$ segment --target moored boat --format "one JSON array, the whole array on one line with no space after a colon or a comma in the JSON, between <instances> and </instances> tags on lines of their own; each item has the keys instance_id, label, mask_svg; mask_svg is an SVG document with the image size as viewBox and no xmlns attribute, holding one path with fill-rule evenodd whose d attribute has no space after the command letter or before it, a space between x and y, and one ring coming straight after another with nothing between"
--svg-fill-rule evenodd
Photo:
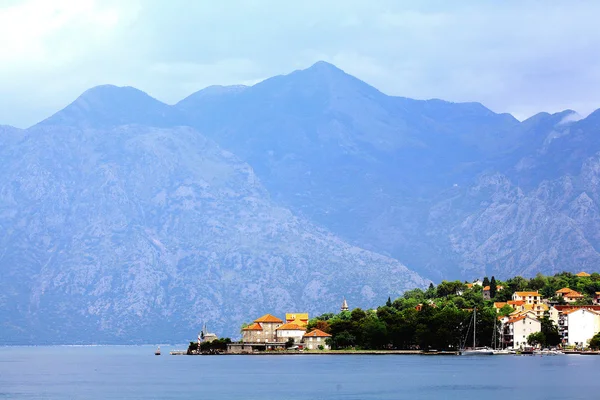
<instances>
[{"instance_id":1,"label":"moored boat","mask_svg":"<svg viewBox=\"0 0 600 400\"><path fill-rule=\"evenodd\" d=\"M160 346L158 346L158 347L154 354L158 356L159 355L161 355Z\"/></svg>"},{"instance_id":2,"label":"moored boat","mask_svg":"<svg viewBox=\"0 0 600 400\"><path fill-rule=\"evenodd\" d=\"M473 318L472 322L473 326L473 347L469 349L462 348L458 354L466 356L483 355L493 355L495 350L485 347L476 347L476 313L477 309L474 308Z\"/></svg>"}]
</instances>

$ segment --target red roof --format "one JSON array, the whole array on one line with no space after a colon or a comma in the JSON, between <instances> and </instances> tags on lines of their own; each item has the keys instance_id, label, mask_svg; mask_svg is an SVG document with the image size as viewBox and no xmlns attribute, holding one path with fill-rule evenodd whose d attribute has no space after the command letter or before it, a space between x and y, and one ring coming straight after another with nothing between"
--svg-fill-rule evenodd
<instances>
[{"instance_id":1,"label":"red roof","mask_svg":"<svg viewBox=\"0 0 600 400\"><path fill-rule=\"evenodd\" d=\"M254 324L248 326L242 329L244 331L259 330L263 330L263 328L258 323L254 323Z\"/></svg>"},{"instance_id":2,"label":"red roof","mask_svg":"<svg viewBox=\"0 0 600 400\"><path fill-rule=\"evenodd\" d=\"M261 323L282 323L284 322L280 319L270 314L267 314L265 315L254 321L254 322Z\"/></svg>"},{"instance_id":3,"label":"red roof","mask_svg":"<svg viewBox=\"0 0 600 400\"><path fill-rule=\"evenodd\" d=\"M506 323L512 324L511 323L517 322L526 318L526 315L522 315L509 319L510 320Z\"/></svg>"},{"instance_id":4,"label":"red roof","mask_svg":"<svg viewBox=\"0 0 600 400\"><path fill-rule=\"evenodd\" d=\"M568 293L563 295L563 297L570 298L580 298L584 297L583 295L575 291L572 291Z\"/></svg>"},{"instance_id":5,"label":"red roof","mask_svg":"<svg viewBox=\"0 0 600 400\"><path fill-rule=\"evenodd\" d=\"M294 323L287 323L283 325L282 325L275 330L298 330L305 331L306 329Z\"/></svg>"},{"instance_id":6,"label":"red roof","mask_svg":"<svg viewBox=\"0 0 600 400\"><path fill-rule=\"evenodd\" d=\"M553 307L560 312L563 312L567 310L574 309L588 309L598 311L600 311L600 305L557 305Z\"/></svg>"},{"instance_id":7,"label":"red roof","mask_svg":"<svg viewBox=\"0 0 600 400\"><path fill-rule=\"evenodd\" d=\"M315 329L310 332L304 335L304 337L331 337L332 335L326 333L318 329Z\"/></svg>"}]
</instances>

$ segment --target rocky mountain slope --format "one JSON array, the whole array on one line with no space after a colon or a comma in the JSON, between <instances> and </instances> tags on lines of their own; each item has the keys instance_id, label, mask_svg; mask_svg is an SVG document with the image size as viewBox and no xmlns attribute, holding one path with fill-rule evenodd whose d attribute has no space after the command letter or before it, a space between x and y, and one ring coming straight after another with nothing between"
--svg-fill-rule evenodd
<instances>
[{"instance_id":1,"label":"rocky mountain slope","mask_svg":"<svg viewBox=\"0 0 600 400\"><path fill-rule=\"evenodd\" d=\"M587 159L599 151L597 112L578 122L571 110L555 114L541 113L521 123L508 114L497 114L478 103L452 103L439 100L415 100L387 95L328 63L320 62L307 69L269 79L253 86L211 87L193 94L174 106L156 106L157 101L138 91L143 100L127 104L130 88L109 87L101 100L95 88L42 124L60 122L76 126L118 126L124 119L118 112L92 112L76 105L94 103L99 110L110 110L116 102L122 110L132 109L127 122L156 124L157 115L161 116L160 124L193 126L249 163L254 169L275 202L324 227L354 244L400 260L423 275L435 280L493 273L502 276L540 271L551 273L555 268L575 271L595 263L596 243L589 240L596 234L580 227L577 234L556 231L551 205L522 200L533 198L552 181L577 178ZM501 197L503 206L520 207L535 218L540 237L534 242L528 242L532 221L523 218L511 222L494 206ZM139 113L137 103L148 103L161 110L157 113ZM507 224L512 224L516 236L504 237ZM559 257L554 240L558 234L562 244ZM499 249L510 256L512 261L497 256ZM587 194L595 203L594 197L577 186L577 195ZM485 229L477 230L471 221L477 221ZM555 191L550 196L562 195Z\"/></svg>"},{"instance_id":2,"label":"rocky mountain slope","mask_svg":"<svg viewBox=\"0 0 600 400\"><path fill-rule=\"evenodd\" d=\"M110 342L143 337L142 341L188 337L202 319L228 334L243 320L265 311L282 312L293 307L314 312L336 309L340 296L347 295L353 305L367 305L425 282L420 276L432 279L468 279L486 274L499 277L597 269L600 254L600 110L581 120L570 110L554 114L541 113L521 123L508 114L497 114L478 103L452 103L439 100L415 100L387 95L330 64L320 62L307 69L269 79L253 86L209 87L170 107L134 88L106 85L88 90L66 108L26 131L0 126L0 155L6 166L0 172L0 283L8 290L0 295L0 315L7 338L40 338L85 340L90 335Z\"/></svg>"},{"instance_id":3,"label":"rocky mountain slope","mask_svg":"<svg viewBox=\"0 0 600 400\"><path fill-rule=\"evenodd\" d=\"M211 328L221 334L236 335L241 323L266 312L307 311L312 314L337 310L344 295L355 305L376 304L407 289L427 282L395 260L357 248L272 202L250 166L190 128L163 129L131 125L108 129L94 129L59 126L39 126L20 133L19 138L0 148L4 168L0 170L0 287L0 343L172 342L192 339L203 321L209 321Z\"/></svg>"}]
</instances>

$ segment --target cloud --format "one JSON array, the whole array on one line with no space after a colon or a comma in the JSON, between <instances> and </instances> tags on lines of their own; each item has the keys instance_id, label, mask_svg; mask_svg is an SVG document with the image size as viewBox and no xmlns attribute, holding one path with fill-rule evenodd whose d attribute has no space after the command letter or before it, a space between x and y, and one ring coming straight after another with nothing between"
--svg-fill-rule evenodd
<instances>
[{"instance_id":1,"label":"cloud","mask_svg":"<svg viewBox=\"0 0 600 400\"><path fill-rule=\"evenodd\" d=\"M543 111L554 112L569 108L585 114L600 106L600 38L596 18L600 10L600 3L585 2L567 3L447 1L417 2L340 0L292 2L261 0L184 1L138 0L31 0L14 1L0 11L0 122L23 126L33 123L64 106L88 87L106 83L135 86L164 101L174 102L194 91L213 84L251 83L267 77L306 67L320 59L329 61L389 94L418 98L441 98L453 101L480 101L497 112L510 112L521 118Z\"/></svg>"}]
</instances>

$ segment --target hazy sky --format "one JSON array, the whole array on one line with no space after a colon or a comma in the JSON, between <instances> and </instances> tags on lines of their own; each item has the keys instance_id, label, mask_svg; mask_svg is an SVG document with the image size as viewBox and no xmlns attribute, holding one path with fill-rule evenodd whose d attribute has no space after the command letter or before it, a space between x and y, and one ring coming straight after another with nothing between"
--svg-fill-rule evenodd
<instances>
[{"instance_id":1,"label":"hazy sky","mask_svg":"<svg viewBox=\"0 0 600 400\"><path fill-rule=\"evenodd\" d=\"M541 111L555 111L572 108L584 115L600 107L600 2L572 1L432 1L364 0L274 1L129 0L0 0L0 123L26 127L62 108L89 87L106 83L134 86L165 102L173 103L193 92L211 84L251 84L271 76L307 67L319 60L326 60L389 94L420 98L440 98L453 101L479 101L497 112L511 112L520 119Z\"/></svg>"}]
</instances>

